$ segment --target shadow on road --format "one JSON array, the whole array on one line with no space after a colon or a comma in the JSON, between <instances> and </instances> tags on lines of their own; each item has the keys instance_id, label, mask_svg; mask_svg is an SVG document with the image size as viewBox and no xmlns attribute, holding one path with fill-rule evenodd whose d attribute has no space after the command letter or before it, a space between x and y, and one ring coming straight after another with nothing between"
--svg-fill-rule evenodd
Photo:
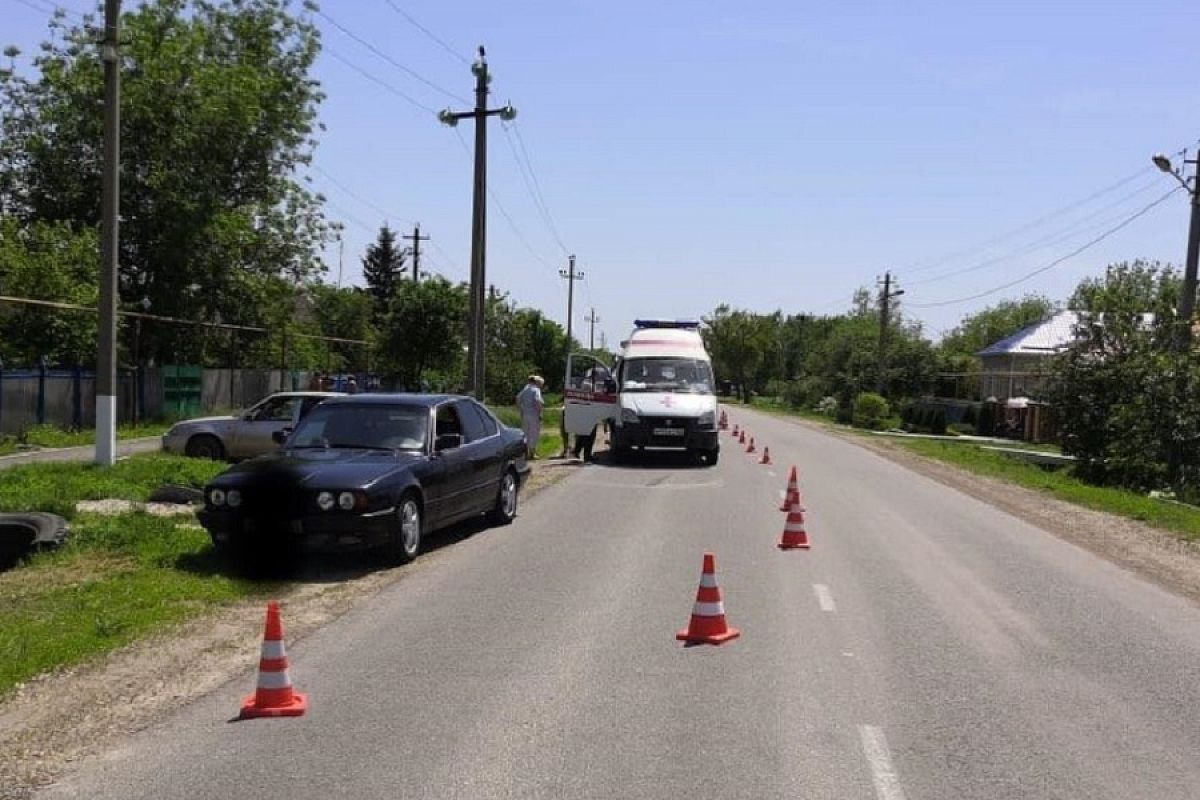
<instances>
[{"instance_id":1,"label":"shadow on road","mask_svg":"<svg viewBox=\"0 0 1200 800\"><path fill-rule=\"evenodd\" d=\"M380 550L370 549L342 552L306 552L296 546L257 549L237 554L222 554L210 545L200 552L181 555L174 563L175 568L202 577L220 576L253 581L286 581L306 583L336 583L358 579L377 571L397 568ZM485 518L481 516L426 535L422 544L422 555L418 557L416 563L428 555L458 543L490 528Z\"/></svg>"}]
</instances>

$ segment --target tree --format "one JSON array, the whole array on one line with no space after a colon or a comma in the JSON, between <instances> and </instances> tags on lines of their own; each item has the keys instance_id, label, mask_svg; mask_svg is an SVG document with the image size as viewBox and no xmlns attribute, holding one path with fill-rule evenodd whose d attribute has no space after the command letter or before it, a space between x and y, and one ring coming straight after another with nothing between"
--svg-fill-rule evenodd
<instances>
[{"instance_id":1,"label":"tree","mask_svg":"<svg viewBox=\"0 0 1200 800\"><path fill-rule=\"evenodd\" d=\"M455 383L461 383L464 355L466 320L469 304L466 284L453 284L441 277L432 277L419 282L407 281L399 283L394 293L380 332L381 348L379 359L385 370L395 375L405 388L416 389L431 368L439 367L445 377L453 377Z\"/></svg>"},{"instance_id":2,"label":"tree","mask_svg":"<svg viewBox=\"0 0 1200 800\"><path fill-rule=\"evenodd\" d=\"M1088 480L1141 490L1171 488L1192 501L1200 498L1200 358L1195 351L1180 353L1171 348L1180 280L1174 269L1155 263L1138 261L1111 265L1102 279L1085 279L1073 294L1070 304L1080 315L1076 344L1058 361L1052 397L1060 420L1063 450L1079 459L1077 472Z\"/></svg>"},{"instance_id":3,"label":"tree","mask_svg":"<svg viewBox=\"0 0 1200 800\"><path fill-rule=\"evenodd\" d=\"M368 345L333 342L325 343L327 357L322 363L325 368L335 370L363 371L367 369L376 328L372 324L372 302L368 293L356 287L343 288L318 282L309 289L315 316L321 335L343 339L367 340Z\"/></svg>"},{"instance_id":4,"label":"tree","mask_svg":"<svg viewBox=\"0 0 1200 800\"><path fill-rule=\"evenodd\" d=\"M65 224L36 223L22 226L15 218L0 218L0 294L78 304L94 308L98 302L98 240L90 228L77 232ZM0 304L0 357L7 366L34 366L42 356L52 365L93 365L96 355L97 316L87 311L70 311L24 305Z\"/></svg>"},{"instance_id":5,"label":"tree","mask_svg":"<svg viewBox=\"0 0 1200 800\"><path fill-rule=\"evenodd\" d=\"M367 249L362 261L364 279L374 307L376 320L381 319L386 312L393 295L407 269L405 262L408 252L396 246L397 235L386 223L380 229L376 239Z\"/></svg>"},{"instance_id":6,"label":"tree","mask_svg":"<svg viewBox=\"0 0 1200 800\"><path fill-rule=\"evenodd\" d=\"M319 50L318 31L309 19L293 14L289 0L150 0L122 15L122 140L120 290L125 303L148 297L158 314L211 321L250 322L258 315L254 277L285 277L295 284L319 272L317 253L325 235L318 197L304 188L295 175L311 158L320 88L308 73ZM0 71L0 211L27 221L62 222L79 231L98 226L100 207L103 73L94 15L75 25L59 15L50 21L51 35L32 65L35 77L26 77L19 68ZM168 359L176 332L156 325L143 333L143 348ZM198 329L191 337L218 336Z\"/></svg>"},{"instance_id":7,"label":"tree","mask_svg":"<svg viewBox=\"0 0 1200 800\"><path fill-rule=\"evenodd\" d=\"M713 314L703 319L702 333L706 346L718 375L730 376L738 386L743 402L749 402L751 395L750 379L754 377L775 341L772 319L741 310L731 310L729 306L723 304L714 310Z\"/></svg>"}]
</instances>

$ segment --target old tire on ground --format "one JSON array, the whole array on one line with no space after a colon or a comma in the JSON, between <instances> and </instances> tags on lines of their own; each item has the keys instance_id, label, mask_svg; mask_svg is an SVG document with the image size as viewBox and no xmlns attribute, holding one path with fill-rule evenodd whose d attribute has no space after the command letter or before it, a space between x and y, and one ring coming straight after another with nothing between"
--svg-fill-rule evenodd
<instances>
[{"instance_id":1,"label":"old tire on ground","mask_svg":"<svg viewBox=\"0 0 1200 800\"><path fill-rule=\"evenodd\" d=\"M419 554L422 542L423 528L423 509L416 494L410 491L402 497L396 511L396 522L390 540L385 546L388 558L392 563L399 564L411 563Z\"/></svg>"},{"instance_id":2,"label":"old tire on ground","mask_svg":"<svg viewBox=\"0 0 1200 800\"><path fill-rule=\"evenodd\" d=\"M50 548L61 544L65 541L68 531L67 521L59 515L42 512L0 513L0 564L10 564L31 551Z\"/></svg>"},{"instance_id":3,"label":"old tire on ground","mask_svg":"<svg viewBox=\"0 0 1200 800\"><path fill-rule=\"evenodd\" d=\"M149 502L170 503L183 505L204 502L204 495L202 490L192 487L173 485L168 484L155 489L148 497Z\"/></svg>"},{"instance_id":4,"label":"old tire on ground","mask_svg":"<svg viewBox=\"0 0 1200 800\"><path fill-rule=\"evenodd\" d=\"M209 434L198 434L189 439L185 448L185 454L191 457L206 458L213 460L224 460L225 450L220 440Z\"/></svg>"},{"instance_id":5,"label":"old tire on ground","mask_svg":"<svg viewBox=\"0 0 1200 800\"><path fill-rule=\"evenodd\" d=\"M520 482L515 470L509 466L502 477L498 489L496 504L489 514L488 518L491 525L500 526L511 524L516 518L518 505Z\"/></svg>"}]
</instances>

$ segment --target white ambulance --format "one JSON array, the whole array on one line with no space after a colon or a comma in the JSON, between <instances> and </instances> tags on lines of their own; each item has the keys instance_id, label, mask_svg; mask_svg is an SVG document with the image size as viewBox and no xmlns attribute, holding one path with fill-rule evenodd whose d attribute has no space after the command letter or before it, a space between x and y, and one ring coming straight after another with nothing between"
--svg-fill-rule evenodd
<instances>
[{"instance_id":1,"label":"white ambulance","mask_svg":"<svg viewBox=\"0 0 1200 800\"><path fill-rule=\"evenodd\" d=\"M588 354L573 354L568 358L564 422L567 432L578 436L592 435L607 422L613 456L620 461L635 451L660 448L681 449L710 466L716 464L720 453L717 426L718 406L710 357L705 349L697 321L647 319L635 321L635 328L628 340L621 343L622 352L612 368Z\"/></svg>"}]
</instances>

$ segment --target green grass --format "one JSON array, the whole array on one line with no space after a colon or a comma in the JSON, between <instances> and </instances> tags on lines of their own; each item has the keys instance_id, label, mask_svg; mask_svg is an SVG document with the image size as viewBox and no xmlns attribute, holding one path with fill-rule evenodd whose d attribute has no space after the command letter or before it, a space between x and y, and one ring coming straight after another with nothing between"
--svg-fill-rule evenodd
<instances>
[{"instance_id":1,"label":"green grass","mask_svg":"<svg viewBox=\"0 0 1200 800\"><path fill-rule=\"evenodd\" d=\"M544 406L542 414L542 429L537 448L535 452L539 458L546 458L558 455L562 450L562 440L560 428L561 400L559 405L552 406L548 403ZM505 425L520 429L521 425L520 413L516 406L489 406Z\"/></svg>"},{"instance_id":2,"label":"green grass","mask_svg":"<svg viewBox=\"0 0 1200 800\"><path fill-rule=\"evenodd\" d=\"M39 448L61 448L91 445L95 440L95 429L68 431L49 425L32 426L21 437L7 436L0 436L0 456L21 451L19 445L24 444ZM122 440L162 435L171 425L166 422L146 422L136 425L123 425L118 427L117 438Z\"/></svg>"},{"instance_id":3,"label":"green grass","mask_svg":"<svg viewBox=\"0 0 1200 800\"><path fill-rule=\"evenodd\" d=\"M155 487L167 482L199 486L225 467L210 461L162 455L129 458L108 469L88 464L34 464L0 472L0 511L48 510L72 519L69 542L57 551L37 554L0 576L0 697L18 683L47 670L79 663L222 604L279 589L279 583L255 581L221 573L206 533L196 528L192 517L160 518L140 512L109 516L75 513L74 505L78 500L114 497L143 501Z\"/></svg>"}]
</instances>

